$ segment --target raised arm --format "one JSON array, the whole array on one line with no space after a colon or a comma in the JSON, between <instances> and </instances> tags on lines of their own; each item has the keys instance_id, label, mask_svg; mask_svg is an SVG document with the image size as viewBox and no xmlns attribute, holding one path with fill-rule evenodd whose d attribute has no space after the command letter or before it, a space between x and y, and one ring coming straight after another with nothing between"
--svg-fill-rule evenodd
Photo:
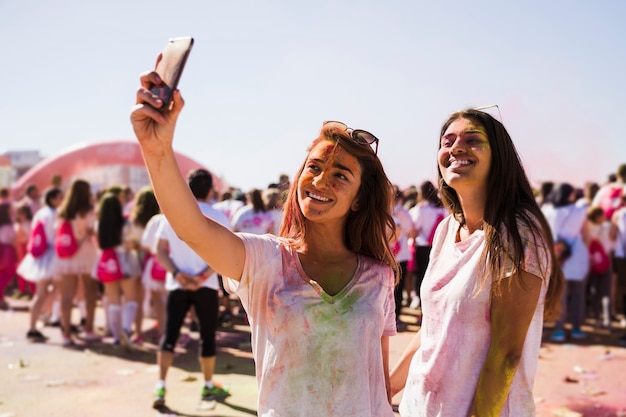
<instances>
[{"instance_id":1,"label":"raised arm","mask_svg":"<svg viewBox=\"0 0 626 417\"><path fill-rule=\"evenodd\" d=\"M241 277L245 255L243 243L240 238L217 222L206 218L201 212L196 201L180 171L172 145L176 122L184 104L179 91L174 91L172 108L163 112L157 111L163 103L149 90L152 86L161 84L161 80L156 72L149 72L141 75L141 86L136 93L136 104L131 111L131 122L142 151L143 156L159 206L177 235L211 266L215 270L224 276L236 279Z\"/></svg>"}]
</instances>

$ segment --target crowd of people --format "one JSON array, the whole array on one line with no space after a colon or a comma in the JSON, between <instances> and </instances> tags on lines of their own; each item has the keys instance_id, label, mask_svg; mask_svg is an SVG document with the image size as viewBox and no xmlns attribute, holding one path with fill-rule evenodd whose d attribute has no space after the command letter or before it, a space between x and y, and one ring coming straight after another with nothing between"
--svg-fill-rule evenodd
<instances>
[{"instance_id":1,"label":"crowd of people","mask_svg":"<svg viewBox=\"0 0 626 417\"><path fill-rule=\"evenodd\" d=\"M584 185L546 182L534 189L528 180L508 132L499 121L484 111L469 109L452 114L442 126L439 142L437 184L429 181L403 189L390 182L376 153L381 140L368 131L350 128L341 122L325 122L292 181L285 175L263 189L214 191L212 174L202 168L182 177L173 153L173 128L184 103L176 91L170 111L156 111L161 103L149 89L160 82L157 73L144 73L131 119L153 184L137 191L115 184L95 193L88 181L75 178L66 188L50 187L43 195L32 185L18 201L10 201L8 190L0 191L0 303L6 309L7 285L19 296L32 296L30 325L25 337L34 342L46 342L40 324L59 322L64 347L74 345L78 329L83 343L102 343L106 335L115 347L142 343L144 314L153 314L159 328L158 376L153 404L157 409L166 403L166 379L186 319L195 322L200 336L198 359L204 377L200 399L210 405L230 393L214 380L217 327L231 321L234 296L243 308L250 326L259 390L258 415L317 415L322 408L327 415L392 415L391 397L404 389L400 410L402 416L467 415L534 416L533 382L545 320L555 323L550 338L555 343L588 337L582 326L588 317L603 332L626 326L626 164L606 181ZM408 328L401 315L403 305L419 311L419 329L396 364L389 364L389 338ZM106 326L100 333L93 325L97 303L105 310ZM72 323L72 309L80 308L81 324ZM626 333L618 341L626 345Z\"/></svg>"},{"instance_id":2,"label":"crowd of people","mask_svg":"<svg viewBox=\"0 0 626 417\"><path fill-rule=\"evenodd\" d=\"M4 297L26 297L30 299L30 324L25 336L34 343L48 340L42 332L42 324L61 327L63 345L71 347L77 337L88 343L103 343L106 335L114 346L142 344L143 314L151 314L156 320L161 343L157 359L160 369L154 406L165 404L165 380L185 318L198 320L203 349L199 356L205 379L202 396L207 402L228 396L228 391L213 381L216 326L231 321L233 304L222 278L177 236L162 213L152 188L148 186L134 194L128 187L113 185L94 195L88 182L77 178L65 190L52 186L41 195L35 186L28 187L24 197L12 202L6 189L0 191L0 228L2 308L9 308ZM598 329L619 331L619 322L626 318L626 292L624 288L626 225L626 165L622 165L604 184L590 182L579 188L567 183L544 183L532 193L544 216L556 246L566 246L558 261L565 277L561 313L556 317L550 340L584 339L587 335L581 328L586 319L591 318ZM423 285L438 225L451 213L450 206L443 203L441 192L430 180L402 189L393 185L394 206L391 212L395 232L390 238L390 247L398 266L393 294L395 305L393 317L396 331L404 331L408 326L401 319L401 307L406 306L422 314L421 304L428 301ZM221 219L222 226L237 233L280 235L285 201L289 201L289 178L283 175L278 182L246 193L232 187L219 194L213 191L209 172L201 170L188 177L188 185L206 216ZM77 247L71 256L63 255L57 241L66 220L70 223ZM94 327L94 311L98 302L106 312L106 328L97 332ZM80 308L81 323L71 323L73 308ZM409 371L398 366L391 375ZM626 333L618 340L626 346ZM390 383L391 393L399 390ZM114 250L114 258L104 256ZM182 274L188 282L181 285ZM107 267L113 258L115 267Z\"/></svg>"}]
</instances>

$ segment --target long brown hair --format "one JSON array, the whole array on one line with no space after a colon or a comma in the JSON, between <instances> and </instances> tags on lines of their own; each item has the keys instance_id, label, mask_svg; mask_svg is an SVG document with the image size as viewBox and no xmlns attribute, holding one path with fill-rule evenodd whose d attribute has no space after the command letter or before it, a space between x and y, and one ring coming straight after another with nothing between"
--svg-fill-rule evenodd
<instances>
[{"instance_id":1,"label":"long brown hair","mask_svg":"<svg viewBox=\"0 0 626 417\"><path fill-rule=\"evenodd\" d=\"M340 147L358 160L362 171L361 184L357 196L359 203L359 210L350 212L346 221L344 233L346 246L353 252L369 256L385 263L391 267L397 272L397 263L389 245L391 234L395 229L395 223L392 216L393 200L393 187L385 173L382 164L370 146L355 142L346 132L335 129L322 129L319 137L314 140L308 149L307 153L321 141L328 141ZM305 219L298 203L298 180L304 169L306 162L306 157L291 183L288 196L284 206L283 222L280 230L279 235L297 243L303 241L306 233L305 226Z\"/></svg>"},{"instance_id":2,"label":"long brown hair","mask_svg":"<svg viewBox=\"0 0 626 417\"><path fill-rule=\"evenodd\" d=\"M72 220L79 216L83 216L90 212L93 208L91 189L90 185L87 181L80 179L76 179L71 184L68 191L65 195L63 200L58 209L58 216L63 219L68 220Z\"/></svg>"},{"instance_id":3,"label":"long brown hair","mask_svg":"<svg viewBox=\"0 0 626 417\"><path fill-rule=\"evenodd\" d=\"M487 200L483 219L486 244L482 257L482 264L489 268L491 275L484 273L479 290L488 285L494 289L487 280L491 277L500 278L506 274L506 265L509 261L513 263L514 272L522 269L524 254L524 246L519 228L527 228L533 237L535 245L538 249L547 245L546 249L551 259L552 268L549 275L549 285L545 302L545 317L550 318L557 317L560 310L560 296L563 285L563 275L555 255L552 234L548 224L535 199L529 182L511 138L503 125L489 114L475 109L468 109L451 114L441 129L440 138L444 135L450 124L459 119L464 118L480 125L485 129L492 152L491 166L487 182ZM440 191L443 203L462 225L465 221L461 205L456 191L444 181L441 171L438 168L438 178ZM501 234L504 229L508 233L505 240ZM536 236L542 236L544 243L536 240Z\"/></svg>"}]
</instances>

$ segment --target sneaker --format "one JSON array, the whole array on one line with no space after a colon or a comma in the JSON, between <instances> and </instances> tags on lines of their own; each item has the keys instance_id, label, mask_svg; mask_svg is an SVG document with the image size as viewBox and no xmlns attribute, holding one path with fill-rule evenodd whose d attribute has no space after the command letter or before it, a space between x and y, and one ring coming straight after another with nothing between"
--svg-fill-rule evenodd
<instances>
[{"instance_id":1,"label":"sneaker","mask_svg":"<svg viewBox=\"0 0 626 417\"><path fill-rule=\"evenodd\" d=\"M564 331L560 330L557 330L552 333L550 337L550 341L555 342L564 342L565 340L565 335Z\"/></svg>"},{"instance_id":2,"label":"sneaker","mask_svg":"<svg viewBox=\"0 0 626 417\"><path fill-rule=\"evenodd\" d=\"M62 346L65 347L70 347L74 346L74 342L72 338L70 337L68 337L62 336Z\"/></svg>"},{"instance_id":3,"label":"sneaker","mask_svg":"<svg viewBox=\"0 0 626 417\"><path fill-rule=\"evenodd\" d=\"M588 335L584 332L580 330L572 330L571 333L571 337L578 340L585 339L587 336Z\"/></svg>"},{"instance_id":4,"label":"sneaker","mask_svg":"<svg viewBox=\"0 0 626 417\"><path fill-rule=\"evenodd\" d=\"M163 387L156 389L153 400L153 408L159 408L164 406L165 404L165 399L166 389Z\"/></svg>"},{"instance_id":5,"label":"sneaker","mask_svg":"<svg viewBox=\"0 0 626 417\"><path fill-rule=\"evenodd\" d=\"M409 306L410 309L417 309L420 305L420 300L418 296L413 296Z\"/></svg>"},{"instance_id":6,"label":"sneaker","mask_svg":"<svg viewBox=\"0 0 626 417\"><path fill-rule=\"evenodd\" d=\"M228 326L232 321L232 316L231 314L227 312L223 312L219 317L218 320L218 324L221 326Z\"/></svg>"},{"instance_id":7,"label":"sneaker","mask_svg":"<svg viewBox=\"0 0 626 417\"><path fill-rule=\"evenodd\" d=\"M399 320L397 320L396 323L396 328L397 332L403 332L407 330L408 326L407 324Z\"/></svg>"},{"instance_id":8,"label":"sneaker","mask_svg":"<svg viewBox=\"0 0 626 417\"><path fill-rule=\"evenodd\" d=\"M29 341L34 342L43 342L47 341L48 338L42 334L42 333L37 330L29 330L26 336Z\"/></svg>"},{"instance_id":9,"label":"sneaker","mask_svg":"<svg viewBox=\"0 0 626 417\"><path fill-rule=\"evenodd\" d=\"M202 401L220 400L230 396L229 389L222 386L218 384L214 384L214 386L210 388L204 385L201 392Z\"/></svg>"},{"instance_id":10,"label":"sneaker","mask_svg":"<svg viewBox=\"0 0 626 417\"><path fill-rule=\"evenodd\" d=\"M128 347L132 347L133 343L132 339L131 337L132 333L130 330L122 329L121 333L120 334L121 339L120 340L123 345Z\"/></svg>"},{"instance_id":11,"label":"sneaker","mask_svg":"<svg viewBox=\"0 0 626 417\"><path fill-rule=\"evenodd\" d=\"M96 342L101 340L100 336L99 336L93 332L84 332L82 336L82 339L87 342Z\"/></svg>"},{"instance_id":12,"label":"sneaker","mask_svg":"<svg viewBox=\"0 0 626 417\"><path fill-rule=\"evenodd\" d=\"M177 343L179 347L186 348L186 347L189 343L191 340L191 338L188 333L185 333L181 334Z\"/></svg>"}]
</instances>

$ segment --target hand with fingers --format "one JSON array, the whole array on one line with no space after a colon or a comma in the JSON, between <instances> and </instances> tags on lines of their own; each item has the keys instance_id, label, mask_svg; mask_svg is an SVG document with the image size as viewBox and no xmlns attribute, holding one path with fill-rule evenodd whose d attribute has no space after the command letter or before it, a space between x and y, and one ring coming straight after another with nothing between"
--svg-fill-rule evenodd
<instances>
[{"instance_id":1,"label":"hand with fingers","mask_svg":"<svg viewBox=\"0 0 626 417\"><path fill-rule=\"evenodd\" d=\"M166 150L171 150L176 121L184 105L184 101L179 90L174 91L172 102L169 109L162 111L160 109L163 104L162 100L150 90L154 87L162 85L162 81L158 74L154 71L142 73L140 79L141 85L136 94L136 102L131 112L131 121L136 136L142 149L143 155L162 156Z\"/></svg>"}]
</instances>

